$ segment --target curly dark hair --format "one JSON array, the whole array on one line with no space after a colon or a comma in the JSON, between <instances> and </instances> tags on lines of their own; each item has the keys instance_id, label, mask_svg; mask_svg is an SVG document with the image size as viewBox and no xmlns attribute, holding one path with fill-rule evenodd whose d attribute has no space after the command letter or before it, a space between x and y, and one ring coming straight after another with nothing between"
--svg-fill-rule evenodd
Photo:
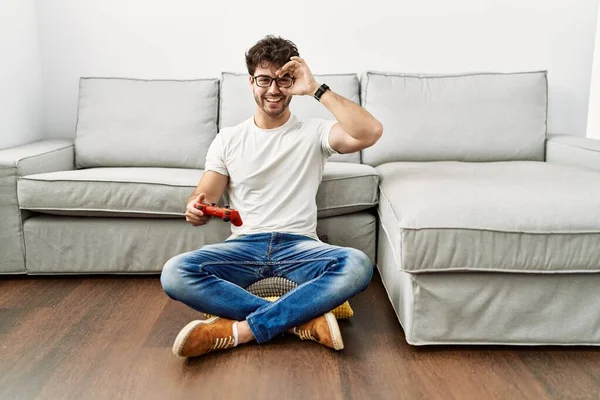
<instances>
[{"instance_id":1,"label":"curly dark hair","mask_svg":"<svg viewBox=\"0 0 600 400\"><path fill-rule=\"evenodd\" d=\"M299 53L295 44L288 40L271 35L267 35L253 46L248 51L245 55L246 64L249 74L253 76L256 69L259 66L266 68L271 65L279 68L289 61L292 56L299 56Z\"/></svg>"}]
</instances>

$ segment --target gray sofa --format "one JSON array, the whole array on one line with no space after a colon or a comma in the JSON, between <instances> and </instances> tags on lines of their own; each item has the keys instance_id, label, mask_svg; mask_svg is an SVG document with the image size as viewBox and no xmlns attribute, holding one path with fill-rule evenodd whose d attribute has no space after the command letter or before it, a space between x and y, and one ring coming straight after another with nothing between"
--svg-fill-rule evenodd
<instances>
[{"instance_id":1,"label":"gray sofa","mask_svg":"<svg viewBox=\"0 0 600 400\"><path fill-rule=\"evenodd\" d=\"M361 74L317 75L317 79L366 108L384 124L384 136L375 146L352 155L336 155L328 162L317 197L319 234L324 241L362 249L378 268L390 299L410 344L600 344L600 320L595 311L600 298L595 292L600 280L600 142L568 135L547 135L547 75L545 71L505 74L489 73L436 76L369 72ZM0 151L0 274L158 273L166 260L176 254L226 239L230 225L217 220L194 229L183 218L184 203L200 179L207 147L221 127L232 126L252 115L254 108L246 74L223 73L220 79L177 81L83 78L80 82L78 120L75 140L47 140ZM325 108L306 96L292 100L292 111L301 117L332 117Z\"/></svg>"}]
</instances>

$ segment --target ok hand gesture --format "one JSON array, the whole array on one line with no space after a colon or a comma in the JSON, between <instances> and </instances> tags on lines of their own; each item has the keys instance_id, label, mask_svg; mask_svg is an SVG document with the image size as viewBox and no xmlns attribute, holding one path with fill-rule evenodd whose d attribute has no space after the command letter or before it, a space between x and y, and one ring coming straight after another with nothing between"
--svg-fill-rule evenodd
<instances>
[{"instance_id":1,"label":"ok hand gesture","mask_svg":"<svg viewBox=\"0 0 600 400\"><path fill-rule=\"evenodd\" d=\"M319 87L304 59L295 56L290 58L290 61L277 71L276 72L277 77L282 77L288 74L295 79L292 86L288 88L279 88L285 95L314 95Z\"/></svg>"}]
</instances>

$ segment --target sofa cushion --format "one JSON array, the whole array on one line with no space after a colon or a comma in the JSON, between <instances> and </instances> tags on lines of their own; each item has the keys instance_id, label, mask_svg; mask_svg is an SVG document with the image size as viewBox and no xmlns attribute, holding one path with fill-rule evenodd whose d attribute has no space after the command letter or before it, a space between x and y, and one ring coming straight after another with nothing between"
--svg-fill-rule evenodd
<instances>
[{"instance_id":1,"label":"sofa cushion","mask_svg":"<svg viewBox=\"0 0 600 400\"><path fill-rule=\"evenodd\" d=\"M547 163L522 161L483 163L446 162L413 163L409 162L387 163L376 168L380 175L380 189L379 210L382 226L395 254L396 261L402 270L414 273L461 270L546 273L553 272L600 272L600 172Z\"/></svg>"},{"instance_id":2,"label":"sofa cushion","mask_svg":"<svg viewBox=\"0 0 600 400\"><path fill-rule=\"evenodd\" d=\"M377 205L378 201L378 187L379 179L376 169L367 165L342 162L327 162L325 166L321 183L318 190L316 198L319 218L348 214L371 208Z\"/></svg>"},{"instance_id":3,"label":"sofa cushion","mask_svg":"<svg viewBox=\"0 0 600 400\"><path fill-rule=\"evenodd\" d=\"M256 104L253 97L248 74L228 73L222 73L220 93L219 129L234 126L252 116L255 112ZM332 75L315 75L315 79L320 82L326 83L336 92L358 104L360 103L359 90L359 80L357 74L334 74ZM310 96L295 96L290 103L290 110L300 118L312 118L335 119L333 115L321 104ZM360 163L360 152L349 154L334 154L329 161Z\"/></svg>"},{"instance_id":4,"label":"sofa cushion","mask_svg":"<svg viewBox=\"0 0 600 400\"><path fill-rule=\"evenodd\" d=\"M487 73L438 76L367 72L362 79L362 105L383 123L384 135L376 144L362 151L362 162L375 166L394 161L497 161L523 160L542 161L544 156L547 113L547 85L546 72L508 73Z\"/></svg>"},{"instance_id":5,"label":"sofa cushion","mask_svg":"<svg viewBox=\"0 0 600 400\"><path fill-rule=\"evenodd\" d=\"M86 169L39 174L22 177L18 183L19 208L47 213L66 215L110 216L133 216L180 217L184 215L186 202L201 178L203 171L191 169L143 168L93 168ZM359 164L331 162L326 164L322 182L317 195L318 217L324 217L347 214L373 207L377 202L377 191L378 177L374 168L366 165Z\"/></svg>"},{"instance_id":6,"label":"sofa cushion","mask_svg":"<svg viewBox=\"0 0 600 400\"><path fill-rule=\"evenodd\" d=\"M184 215L186 202L201 178L203 171L192 169L148 168L116 168L95 168L39 174L22 177L18 184L18 191L20 208L52 214L93 216L180 217Z\"/></svg>"},{"instance_id":7,"label":"sofa cushion","mask_svg":"<svg viewBox=\"0 0 600 400\"><path fill-rule=\"evenodd\" d=\"M77 168L134 166L147 167L203 168L207 150L217 133L218 79L180 81L91 78L80 79L78 115L75 144L76 164Z\"/></svg>"}]
</instances>

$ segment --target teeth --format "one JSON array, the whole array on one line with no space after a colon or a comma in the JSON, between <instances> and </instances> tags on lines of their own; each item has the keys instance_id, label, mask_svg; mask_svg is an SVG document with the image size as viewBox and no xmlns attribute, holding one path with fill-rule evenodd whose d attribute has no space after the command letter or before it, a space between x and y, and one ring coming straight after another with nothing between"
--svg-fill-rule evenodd
<instances>
[{"instance_id":1,"label":"teeth","mask_svg":"<svg viewBox=\"0 0 600 400\"><path fill-rule=\"evenodd\" d=\"M272 103L277 102L278 102L282 99L281 98L275 99L270 99L266 98L265 100Z\"/></svg>"}]
</instances>

